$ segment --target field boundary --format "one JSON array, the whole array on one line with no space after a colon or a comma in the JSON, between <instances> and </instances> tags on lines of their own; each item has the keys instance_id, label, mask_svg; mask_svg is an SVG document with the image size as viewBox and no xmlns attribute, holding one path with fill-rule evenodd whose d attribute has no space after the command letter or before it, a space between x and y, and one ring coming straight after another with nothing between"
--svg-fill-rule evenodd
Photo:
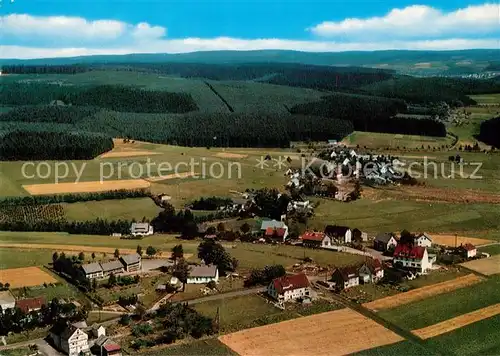
<instances>
[{"instance_id":1,"label":"field boundary","mask_svg":"<svg viewBox=\"0 0 500 356\"><path fill-rule=\"evenodd\" d=\"M362 305L364 307L371 310L376 311L393 308L398 306L407 304L421 300L436 295L442 294L466 287L484 280L485 279L473 274L468 274L468 275L451 280L423 287L415 289L402 293L376 300Z\"/></svg>"},{"instance_id":2,"label":"field boundary","mask_svg":"<svg viewBox=\"0 0 500 356\"><path fill-rule=\"evenodd\" d=\"M463 327L480 321L500 314L500 303L493 305L464 314L424 328L412 330L412 333L424 340L450 332Z\"/></svg>"}]
</instances>

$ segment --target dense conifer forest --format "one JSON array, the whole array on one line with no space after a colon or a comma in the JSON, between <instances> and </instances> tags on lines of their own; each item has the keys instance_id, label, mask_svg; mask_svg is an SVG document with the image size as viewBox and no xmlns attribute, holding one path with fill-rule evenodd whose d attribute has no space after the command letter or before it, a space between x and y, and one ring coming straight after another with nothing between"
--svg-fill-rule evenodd
<instances>
[{"instance_id":1,"label":"dense conifer forest","mask_svg":"<svg viewBox=\"0 0 500 356\"><path fill-rule=\"evenodd\" d=\"M480 131L478 139L487 144L495 147L500 149L500 116L492 119L482 122L480 127Z\"/></svg>"}]
</instances>

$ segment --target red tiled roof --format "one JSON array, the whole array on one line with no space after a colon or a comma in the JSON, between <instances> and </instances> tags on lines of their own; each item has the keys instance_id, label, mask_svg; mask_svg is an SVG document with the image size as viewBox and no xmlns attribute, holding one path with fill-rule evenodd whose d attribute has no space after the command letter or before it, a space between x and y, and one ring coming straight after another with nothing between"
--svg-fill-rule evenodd
<instances>
[{"instance_id":1,"label":"red tiled roof","mask_svg":"<svg viewBox=\"0 0 500 356\"><path fill-rule=\"evenodd\" d=\"M45 304L45 300L42 296L37 298L33 298L20 300L16 301L16 306L20 309L25 313L27 313L32 310L40 309Z\"/></svg>"},{"instance_id":2,"label":"red tiled roof","mask_svg":"<svg viewBox=\"0 0 500 356\"><path fill-rule=\"evenodd\" d=\"M475 246L469 243L466 243L466 244L462 246L465 250L470 251L475 250L476 248Z\"/></svg>"},{"instance_id":3,"label":"red tiled roof","mask_svg":"<svg viewBox=\"0 0 500 356\"><path fill-rule=\"evenodd\" d=\"M284 228L276 228L268 227L265 232L265 235L268 236L273 236L275 235L279 237L283 237L285 235L286 231L286 229Z\"/></svg>"},{"instance_id":4,"label":"red tiled roof","mask_svg":"<svg viewBox=\"0 0 500 356\"><path fill-rule=\"evenodd\" d=\"M367 263L368 269L369 267L371 271L374 272L380 271L382 269L382 265L380 260L376 259L372 259Z\"/></svg>"},{"instance_id":5,"label":"red tiled roof","mask_svg":"<svg viewBox=\"0 0 500 356\"><path fill-rule=\"evenodd\" d=\"M275 290L280 294L286 291L299 289L300 288L304 288L310 286L309 281L307 277L304 273L300 273L292 276L285 276L278 278L274 279L272 283L273 283Z\"/></svg>"},{"instance_id":6,"label":"red tiled roof","mask_svg":"<svg viewBox=\"0 0 500 356\"><path fill-rule=\"evenodd\" d=\"M110 352L120 351L121 349L119 345L113 342L112 343L108 343L104 345L104 349L109 353Z\"/></svg>"},{"instance_id":7,"label":"red tiled roof","mask_svg":"<svg viewBox=\"0 0 500 356\"><path fill-rule=\"evenodd\" d=\"M396 246L393 256L396 257L405 258L422 259L424 254L426 250L426 248L421 246L417 246L401 245L401 244Z\"/></svg>"},{"instance_id":8,"label":"red tiled roof","mask_svg":"<svg viewBox=\"0 0 500 356\"><path fill-rule=\"evenodd\" d=\"M300 238L301 240L314 241L321 241L324 239L325 235L323 232L305 232Z\"/></svg>"}]
</instances>

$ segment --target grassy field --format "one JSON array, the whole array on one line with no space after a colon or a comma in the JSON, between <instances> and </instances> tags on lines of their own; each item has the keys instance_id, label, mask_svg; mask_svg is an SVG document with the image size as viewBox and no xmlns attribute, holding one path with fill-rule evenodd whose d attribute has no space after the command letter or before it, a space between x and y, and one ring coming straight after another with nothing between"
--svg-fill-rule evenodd
<instances>
[{"instance_id":1,"label":"grassy field","mask_svg":"<svg viewBox=\"0 0 500 356\"><path fill-rule=\"evenodd\" d=\"M149 356L156 356L171 355L175 356L182 355L196 355L219 356L228 356L239 355L235 353L221 342L215 338L208 338L206 339L198 340L181 344L175 345L157 350L142 353L142 355Z\"/></svg>"},{"instance_id":2,"label":"grassy field","mask_svg":"<svg viewBox=\"0 0 500 356\"><path fill-rule=\"evenodd\" d=\"M32 266L40 266L50 262L51 261L52 251L48 250L22 250L7 248L0 248L0 269L5 269L25 267Z\"/></svg>"},{"instance_id":3,"label":"grassy field","mask_svg":"<svg viewBox=\"0 0 500 356\"><path fill-rule=\"evenodd\" d=\"M29 288L24 288L13 290L13 293L16 298L27 298L44 297L48 302L55 298L60 298L73 300L77 299L81 299L82 296L78 290L65 282L66 281L61 281L61 283L54 285L49 286L36 288L35 287Z\"/></svg>"},{"instance_id":4,"label":"grassy field","mask_svg":"<svg viewBox=\"0 0 500 356\"><path fill-rule=\"evenodd\" d=\"M432 325L466 313L492 305L500 302L500 295L497 293L500 286L500 277L494 276L487 280L473 286L460 289L447 293L428 298L421 301L379 312L381 317L409 330L417 329Z\"/></svg>"},{"instance_id":5,"label":"grassy field","mask_svg":"<svg viewBox=\"0 0 500 356\"><path fill-rule=\"evenodd\" d=\"M139 198L137 199L109 200L101 201L82 202L67 204L62 204L64 209L65 215L68 220L78 221L93 220L97 218L106 219L120 219L133 220L131 219L141 220L144 216L149 220L157 216L161 209L155 205L151 198Z\"/></svg>"},{"instance_id":6,"label":"grassy field","mask_svg":"<svg viewBox=\"0 0 500 356\"><path fill-rule=\"evenodd\" d=\"M438 353L430 353L430 350L428 348L424 348L418 344L414 343L411 341L406 340L395 344L388 345L367 350L362 351L354 354L351 356L398 356L402 355L407 356L419 356L424 355L429 356L438 355Z\"/></svg>"},{"instance_id":7,"label":"grassy field","mask_svg":"<svg viewBox=\"0 0 500 356\"><path fill-rule=\"evenodd\" d=\"M422 144L426 149L429 146L439 148L443 145L451 145L452 141L452 137L435 137L423 136L379 133L355 131L341 142L346 145L355 146L359 145L362 148L366 147L373 149L381 148L402 149L404 148L411 149L421 148Z\"/></svg>"},{"instance_id":8,"label":"grassy field","mask_svg":"<svg viewBox=\"0 0 500 356\"><path fill-rule=\"evenodd\" d=\"M496 255L500 254L500 245L492 245L490 246L482 247L478 249L479 252L483 252L488 253L491 255Z\"/></svg>"}]
</instances>

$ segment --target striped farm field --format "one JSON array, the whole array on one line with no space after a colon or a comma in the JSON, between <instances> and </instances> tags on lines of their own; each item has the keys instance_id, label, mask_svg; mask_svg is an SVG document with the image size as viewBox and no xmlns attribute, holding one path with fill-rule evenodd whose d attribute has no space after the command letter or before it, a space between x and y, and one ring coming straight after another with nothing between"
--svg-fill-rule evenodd
<instances>
[{"instance_id":1,"label":"striped farm field","mask_svg":"<svg viewBox=\"0 0 500 356\"><path fill-rule=\"evenodd\" d=\"M142 179L131 179L129 180L115 180L93 181L70 183L61 183L41 184L23 185L23 188L32 195L45 195L50 194L73 193L98 192L125 189L138 189L149 188L151 184L147 181Z\"/></svg>"},{"instance_id":2,"label":"striped farm field","mask_svg":"<svg viewBox=\"0 0 500 356\"><path fill-rule=\"evenodd\" d=\"M219 337L220 341L237 353L243 356L257 356L272 355L277 356L294 355L298 356L313 355L345 355L373 348L400 342L403 338L373 321L350 309L342 309L335 311L309 316L236 332Z\"/></svg>"},{"instance_id":3,"label":"striped farm field","mask_svg":"<svg viewBox=\"0 0 500 356\"><path fill-rule=\"evenodd\" d=\"M483 280L483 279L473 274L468 274L468 275L444 282L419 288L402 293L387 297L363 304L363 306L374 311L377 311L392 308L417 301L436 295L445 293L477 283Z\"/></svg>"},{"instance_id":4,"label":"striped farm field","mask_svg":"<svg viewBox=\"0 0 500 356\"><path fill-rule=\"evenodd\" d=\"M37 286L41 285L45 283L57 283L58 281L52 276L38 267L26 267L22 268L19 268L0 270L0 281L5 284L5 283L9 283L11 288L16 288Z\"/></svg>"},{"instance_id":5,"label":"striped farm field","mask_svg":"<svg viewBox=\"0 0 500 356\"><path fill-rule=\"evenodd\" d=\"M500 274L500 255L496 255L489 258L484 258L463 263L461 265L469 269L480 273L487 276L496 274Z\"/></svg>"},{"instance_id":6,"label":"striped farm field","mask_svg":"<svg viewBox=\"0 0 500 356\"><path fill-rule=\"evenodd\" d=\"M500 303L467 313L448 320L423 328L411 331L412 333L425 340L437 336L450 332L463 327L500 314Z\"/></svg>"}]
</instances>

